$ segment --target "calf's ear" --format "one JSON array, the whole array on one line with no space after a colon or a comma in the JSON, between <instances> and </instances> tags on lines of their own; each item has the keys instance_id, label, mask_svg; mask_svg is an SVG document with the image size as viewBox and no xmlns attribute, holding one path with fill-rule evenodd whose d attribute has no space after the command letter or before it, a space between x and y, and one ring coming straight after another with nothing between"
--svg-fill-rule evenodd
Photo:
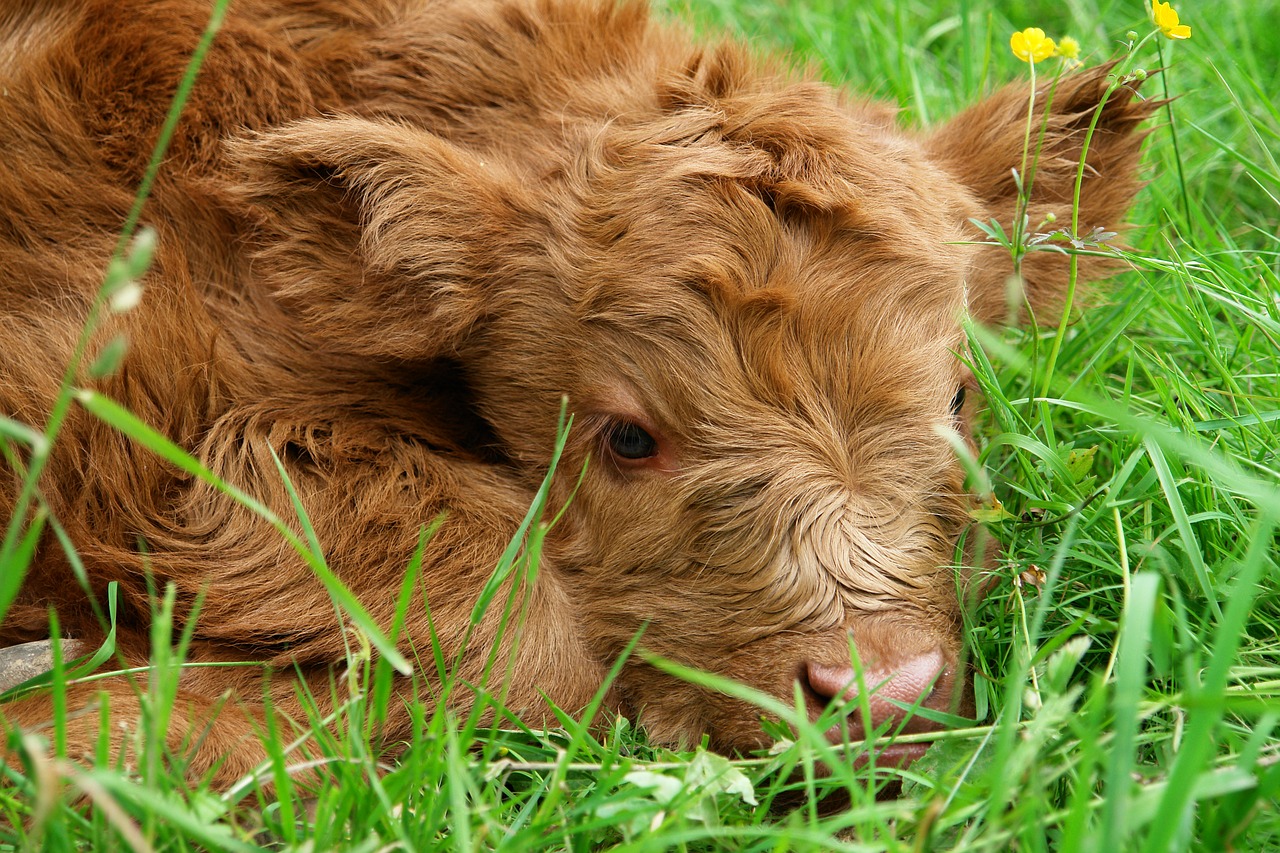
<instances>
[{"instance_id":1,"label":"calf's ear","mask_svg":"<svg viewBox=\"0 0 1280 853\"><path fill-rule=\"evenodd\" d=\"M1087 151L1080 194L1079 237L1098 231L1122 231L1124 216L1142 183L1137 176L1141 145L1147 133L1139 127L1163 102L1142 100L1133 85L1123 84L1107 95L1113 63L1037 84L1023 187L1030 190L1026 212L1028 232L1036 233L1051 212L1057 220L1043 231L1070 230L1075 186L1084 143L1096 114L1098 118ZM928 153L976 196L981 210L975 218L985 222L995 219L1009 236L1020 207L1014 172L1022 173L1030 90L1027 84L1012 84L955 117L925 140ZM969 278L971 312L980 322L1001 322L1008 316L1008 282L1014 268L1003 247L983 247ZM1032 309L1042 314L1060 308L1068 277L1068 258L1058 251L1033 251L1025 256L1022 269L1023 286ZM1107 262L1081 255L1078 261L1082 281L1107 274ZM989 239L975 228L974 239Z\"/></svg>"},{"instance_id":2,"label":"calf's ear","mask_svg":"<svg viewBox=\"0 0 1280 853\"><path fill-rule=\"evenodd\" d=\"M278 300L316 336L336 348L381 359L424 360L451 353L501 297L501 283L521 274L520 265L529 261L539 221L534 204L515 176L504 168L433 134L396 124L353 118L305 120L233 143L229 155L240 171L237 189L255 218L252 273L267 284Z\"/></svg>"}]
</instances>

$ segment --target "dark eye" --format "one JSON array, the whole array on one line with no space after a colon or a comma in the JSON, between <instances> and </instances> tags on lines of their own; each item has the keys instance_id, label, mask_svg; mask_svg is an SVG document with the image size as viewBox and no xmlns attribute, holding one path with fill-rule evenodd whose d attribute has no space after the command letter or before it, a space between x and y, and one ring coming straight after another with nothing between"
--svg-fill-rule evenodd
<instances>
[{"instance_id":1,"label":"dark eye","mask_svg":"<svg viewBox=\"0 0 1280 853\"><path fill-rule=\"evenodd\" d=\"M950 404L950 410L953 417L959 420L966 398L966 388L962 384L957 390Z\"/></svg>"},{"instance_id":2,"label":"dark eye","mask_svg":"<svg viewBox=\"0 0 1280 853\"><path fill-rule=\"evenodd\" d=\"M608 435L609 446L616 455L624 459L637 460L654 456L657 452L657 443L651 435L636 424L627 422L620 422L613 427Z\"/></svg>"}]
</instances>

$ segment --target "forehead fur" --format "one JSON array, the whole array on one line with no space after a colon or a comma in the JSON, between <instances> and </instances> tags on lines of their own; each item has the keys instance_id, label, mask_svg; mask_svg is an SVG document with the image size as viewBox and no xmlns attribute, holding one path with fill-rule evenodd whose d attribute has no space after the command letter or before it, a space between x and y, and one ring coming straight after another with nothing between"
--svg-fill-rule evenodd
<instances>
[{"instance_id":1,"label":"forehead fur","mask_svg":"<svg viewBox=\"0 0 1280 853\"><path fill-rule=\"evenodd\" d=\"M698 108L604 138L580 174L584 202L578 225L585 241L575 297L578 320L612 330L635 367L644 356L634 343L649 342L656 371L675 350L709 366L704 383L740 381L747 387L725 388L786 409L822 404L846 411L866 404L867 388L906 389L932 402L953 380L952 354L961 345L959 318L964 309L964 280L972 257L959 229L967 196L908 142L853 120L822 91L799 85L775 98L747 107Z\"/></svg>"},{"instance_id":2,"label":"forehead fur","mask_svg":"<svg viewBox=\"0 0 1280 853\"><path fill-rule=\"evenodd\" d=\"M680 108L628 126L611 127L596 133L568 176L581 201L576 230L591 244L586 251L601 260L581 298L586 313L626 297L610 286L609 265L618 264L701 287L721 306L757 311L761 300L777 304L793 299L864 302L875 296L877 279L893 273L893 296L916 304L952 301L970 262L970 250L957 245L964 237L963 226L974 205L971 197L946 173L933 164L912 139L841 104L824 87L799 83L771 93L746 93ZM635 287L629 277L621 289Z\"/></svg>"}]
</instances>

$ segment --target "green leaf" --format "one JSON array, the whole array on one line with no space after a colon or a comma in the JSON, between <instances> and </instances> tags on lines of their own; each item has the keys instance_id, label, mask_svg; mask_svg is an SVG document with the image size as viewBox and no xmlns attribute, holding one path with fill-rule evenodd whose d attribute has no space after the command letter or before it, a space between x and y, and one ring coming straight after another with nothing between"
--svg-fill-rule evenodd
<instances>
[{"instance_id":1,"label":"green leaf","mask_svg":"<svg viewBox=\"0 0 1280 853\"><path fill-rule=\"evenodd\" d=\"M968 515L974 520L986 524L997 524L1003 521L1017 518L1014 514L1010 513L993 494L986 505L969 510Z\"/></svg>"},{"instance_id":2,"label":"green leaf","mask_svg":"<svg viewBox=\"0 0 1280 853\"><path fill-rule=\"evenodd\" d=\"M43 434L23 423L0 415L0 438L4 438L19 442L28 446L38 453L47 453L48 442Z\"/></svg>"},{"instance_id":3,"label":"green leaf","mask_svg":"<svg viewBox=\"0 0 1280 853\"><path fill-rule=\"evenodd\" d=\"M1074 482L1080 483L1091 473L1099 447L1095 445L1085 450L1072 449L1067 455L1066 466Z\"/></svg>"},{"instance_id":4,"label":"green leaf","mask_svg":"<svg viewBox=\"0 0 1280 853\"><path fill-rule=\"evenodd\" d=\"M712 794L725 793L736 795L744 802L750 805L757 805L754 788L749 778L726 757L703 750L700 750L691 761L685 774L686 782Z\"/></svg>"},{"instance_id":5,"label":"green leaf","mask_svg":"<svg viewBox=\"0 0 1280 853\"><path fill-rule=\"evenodd\" d=\"M671 803L684 789L684 781L660 772L645 770L634 770L625 775L624 780L630 784L648 790L654 800L665 805Z\"/></svg>"},{"instance_id":6,"label":"green leaf","mask_svg":"<svg viewBox=\"0 0 1280 853\"><path fill-rule=\"evenodd\" d=\"M112 338L101 350L89 369L90 378L99 379L115 374L128 351L128 343L125 335L121 334Z\"/></svg>"}]
</instances>

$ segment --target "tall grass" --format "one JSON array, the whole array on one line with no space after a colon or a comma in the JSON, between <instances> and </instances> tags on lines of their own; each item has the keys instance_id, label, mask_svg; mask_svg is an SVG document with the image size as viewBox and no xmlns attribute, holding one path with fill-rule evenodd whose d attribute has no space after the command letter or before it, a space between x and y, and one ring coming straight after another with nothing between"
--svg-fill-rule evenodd
<instances>
[{"instance_id":1,"label":"tall grass","mask_svg":"<svg viewBox=\"0 0 1280 853\"><path fill-rule=\"evenodd\" d=\"M863 747L831 748L818 727L801 725L770 755L732 761L701 751L677 754L651 746L625 719L600 731L565 715L556 731L536 731L500 714L501 728L426 705L415 707L415 736L392 765L381 763L371 735L387 704L394 660L371 649L394 640L365 625L371 648L353 648L350 677L334 681L336 719L314 720L310 760L325 763L331 782L310 793L292 783L300 759L290 732L268 732L269 766L226 795L186 783L180 767L154 760L128 776L108 763L85 769L26 743L26 771L7 770L0 792L0 849L442 849L1059 850L1280 849L1280 572L1280 201L1280 106L1280 7L1222 0L1178 9L1195 32L1190 42L1151 41L1133 63L1164 72L1146 88L1177 97L1150 137L1146 159L1150 182L1133 211L1126 272L1068 318L1051 366L1060 318L1041 318L1042 329L972 333L972 366L988 402L978 427L981 464L994 489L990 524L1003 549L989 572L991 589L967 623L980 725L953 732L906 772L854 763ZM728 29L815 63L832 82L898 102L906 123L926 127L1028 69L1008 52L1009 33L1030 26L1077 37L1092 60L1108 60L1150 24L1134 0L973 2L710 0L664 9L704 30ZM32 514L7 520L0 609L8 602L42 524L57 525L39 503L35 464L27 463ZM56 423L37 428L0 417L6 465L37 458L56 437ZM190 471L200 466L100 399L73 393L67 395ZM524 551L512 550L498 574L536 571L537 541L550 517L535 506ZM158 670L185 626L166 624L169 603L161 590L156 607ZM422 649L417 670L450 670L439 649ZM323 575L323 542L297 541ZM337 605L358 622L359 606L331 583ZM80 672L57 660L53 693ZM62 793L59 780L96 804L87 810ZM161 756L163 733L154 725L143 738ZM768 710L780 719L801 716L776 700ZM173 682L152 677L154 696L165 696ZM876 797L889 784L901 790L895 800ZM401 603L411 607L412 566Z\"/></svg>"}]
</instances>

